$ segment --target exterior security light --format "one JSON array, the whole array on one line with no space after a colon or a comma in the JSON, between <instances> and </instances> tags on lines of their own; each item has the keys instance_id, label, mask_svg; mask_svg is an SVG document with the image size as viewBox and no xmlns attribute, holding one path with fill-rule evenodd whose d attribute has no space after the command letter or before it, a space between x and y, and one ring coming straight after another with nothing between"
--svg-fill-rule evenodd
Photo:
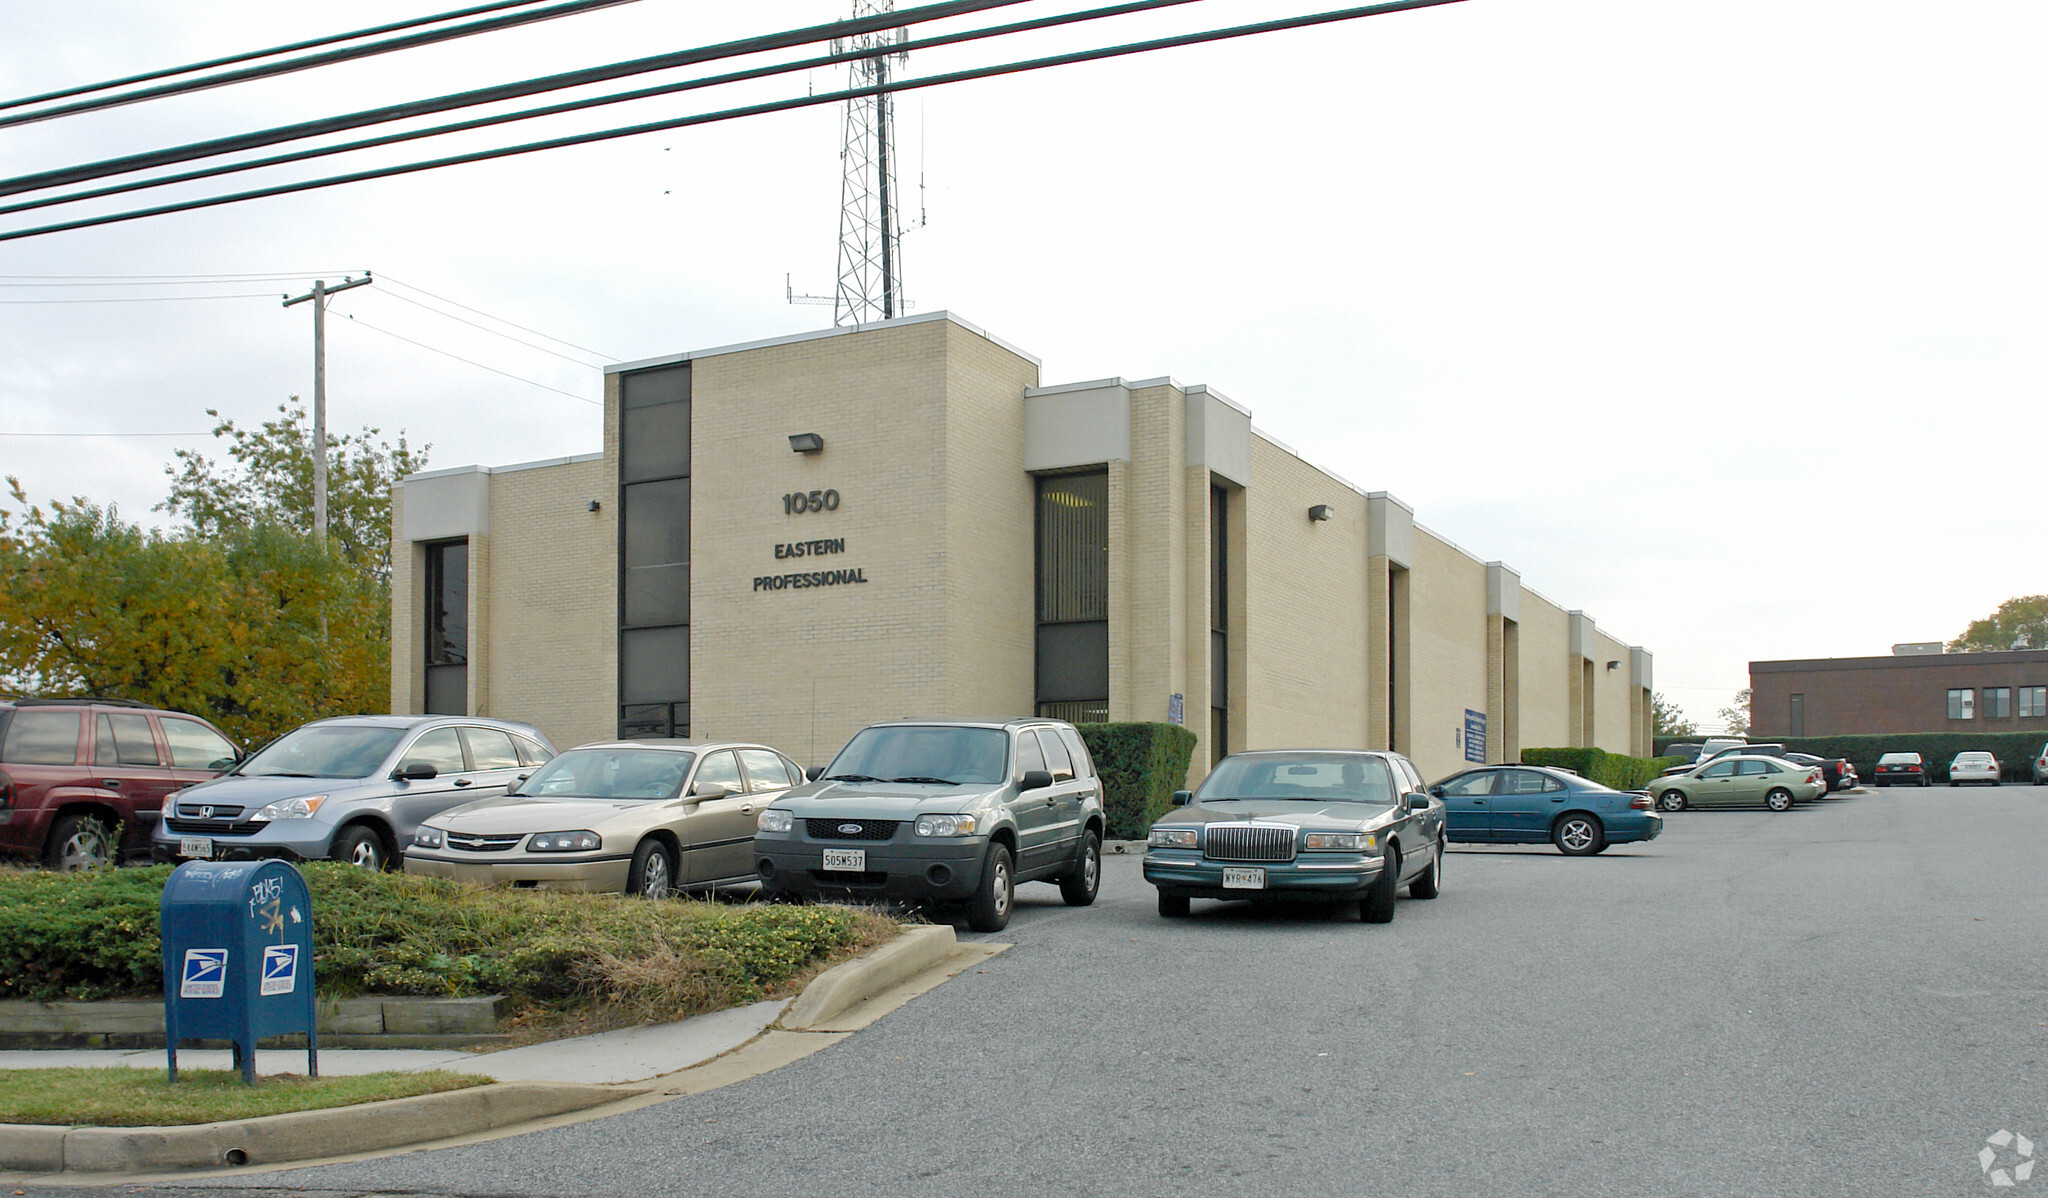
<instances>
[{"instance_id":1,"label":"exterior security light","mask_svg":"<svg viewBox=\"0 0 2048 1198\"><path fill-rule=\"evenodd\" d=\"M587 510L591 512L596 512L601 510L601 501L594 499L588 501Z\"/></svg>"},{"instance_id":2,"label":"exterior security light","mask_svg":"<svg viewBox=\"0 0 2048 1198\"><path fill-rule=\"evenodd\" d=\"M790 434L788 440L793 453L807 454L821 452L824 444L821 435L814 433Z\"/></svg>"},{"instance_id":3,"label":"exterior security light","mask_svg":"<svg viewBox=\"0 0 2048 1198\"><path fill-rule=\"evenodd\" d=\"M1606 664L1606 668L1611 671L1619 668L1622 663L1618 660L1609 660Z\"/></svg>"},{"instance_id":4,"label":"exterior security light","mask_svg":"<svg viewBox=\"0 0 2048 1198\"><path fill-rule=\"evenodd\" d=\"M1334 514L1331 506L1326 504L1318 504L1308 508L1308 519L1317 522L1330 520Z\"/></svg>"}]
</instances>

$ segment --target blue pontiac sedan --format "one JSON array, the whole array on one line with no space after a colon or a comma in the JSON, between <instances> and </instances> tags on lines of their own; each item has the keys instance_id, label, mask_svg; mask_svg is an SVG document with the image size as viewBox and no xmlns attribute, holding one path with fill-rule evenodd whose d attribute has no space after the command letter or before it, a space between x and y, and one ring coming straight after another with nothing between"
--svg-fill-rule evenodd
<instances>
[{"instance_id":1,"label":"blue pontiac sedan","mask_svg":"<svg viewBox=\"0 0 2048 1198\"><path fill-rule=\"evenodd\" d=\"M1620 792L1561 769L1526 765L1499 765L1474 768L1445 778L1429 788L1445 805L1448 837L1451 841L1486 843L1551 843L1567 855L1592 855L1603 851L1611 844L1653 840L1661 833L1663 822L1647 792Z\"/></svg>"}]
</instances>

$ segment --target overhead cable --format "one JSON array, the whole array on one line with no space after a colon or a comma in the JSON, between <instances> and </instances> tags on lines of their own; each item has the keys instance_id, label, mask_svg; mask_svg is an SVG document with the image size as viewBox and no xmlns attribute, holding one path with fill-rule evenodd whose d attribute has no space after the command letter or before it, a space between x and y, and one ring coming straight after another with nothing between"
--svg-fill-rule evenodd
<instances>
[{"instance_id":1,"label":"overhead cable","mask_svg":"<svg viewBox=\"0 0 2048 1198\"><path fill-rule=\"evenodd\" d=\"M0 195L16 194L319 136L650 72L896 28L912 23L1023 3L1028 0L945 0L916 8L766 35L377 108L243 134L0 180Z\"/></svg>"},{"instance_id":2,"label":"overhead cable","mask_svg":"<svg viewBox=\"0 0 2048 1198\"><path fill-rule=\"evenodd\" d=\"M613 362L623 360L616 356L568 341L516 323L442 296L385 273L381 278L384 283L395 285L400 289L412 291L443 303L567 347ZM390 295L388 288L383 294Z\"/></svg>"},{"instance_id":3,"label":"overhead cable","mask_svg":"<svg viewBox=\"0 0 2048 1198\"><path fill-rule=\"evenodd\" d=\"M870 55L874 51L846 50L829 54L613 94L286 153L1 205L0 215L4 215L236 173L520 121L835 65ZM896 44L891 51L904 53L1192 3L1197 0L1130 0L1124 3L1088 10L1057 14L1009 24L916 39Z\"/></svg>"},{"instance_id":4,"label":"overhead cable","mask_svg":"<svg viewBox=\"0 0 2048 1198\"><path fill-rule=\"evenodd\" d=\"M1388 2L1020 61L929 76L898 79L879 84L505 147L196 199L0 233L0 242L246 201L638 135L846 101L857 98L944 85L1099 60L1456 3L1465 0L1388 0Z\"/></svg>"},{"instance_id":5,"label":"overhead cable","mask_svg":"<svg viewBox=\"0 0 2048 1198\"><path fill-rule=\"evenodd\" d=\"M602 400L592 399L478 362L387 330L360 320L351 314L342 314L350 325L371 330L429 351L511 379L560 394L594 406L602 406Z\"/></svg>"}]
</instances>

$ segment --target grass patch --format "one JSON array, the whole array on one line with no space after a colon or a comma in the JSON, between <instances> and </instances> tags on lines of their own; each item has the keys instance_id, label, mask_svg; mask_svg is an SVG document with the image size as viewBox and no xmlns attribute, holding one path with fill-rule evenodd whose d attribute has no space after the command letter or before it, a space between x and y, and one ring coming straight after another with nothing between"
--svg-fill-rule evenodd
<instances>
[{"instance_id":1,"label":"grass patch","mask_svg":"<svg viewBox=\"0 0 2048 1198\"><path fill-rule=\"evenodd\" d=\"M0 1123L127 1127L196 1124L335 1107L456 1090L488 1083L488 1078L438 1071L313 1078L291 1075L261 1077L254 1088L244 1084L238 1071L182 1070L177 1084L170 1083L160 1071L117 1067L0 1070Z\"/></svg>"}]
</instances>

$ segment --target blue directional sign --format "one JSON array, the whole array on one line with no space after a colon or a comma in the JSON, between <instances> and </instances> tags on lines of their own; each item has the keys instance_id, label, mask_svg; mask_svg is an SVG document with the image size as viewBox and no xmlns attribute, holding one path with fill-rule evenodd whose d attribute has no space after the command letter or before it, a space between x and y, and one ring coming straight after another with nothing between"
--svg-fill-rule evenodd
<instances>
[{"instance_id":1,"label":"blue directional sign","mask_svg":"<svg viewBox=\"0 0 2048 1198\"><path fill-rule=\"evenodd\" d=\"M1465 717L1464 742L1464 756L1467 761L1481 763L1486 762L1487 726L1487 716L1485 712L1466 709L1464 713Z\"/></svg>"},{"instance_id":2,"label":"blue directional sign","mask_svg":"<svg viewBox=\"0 0 2048 1198\"><path fill-rule=\"evenodd\" d=\"M178 996L183 999L220 998L224 993L228 952L224 949L188 949L185 954Z\"/></svg>"}]
</instances>

